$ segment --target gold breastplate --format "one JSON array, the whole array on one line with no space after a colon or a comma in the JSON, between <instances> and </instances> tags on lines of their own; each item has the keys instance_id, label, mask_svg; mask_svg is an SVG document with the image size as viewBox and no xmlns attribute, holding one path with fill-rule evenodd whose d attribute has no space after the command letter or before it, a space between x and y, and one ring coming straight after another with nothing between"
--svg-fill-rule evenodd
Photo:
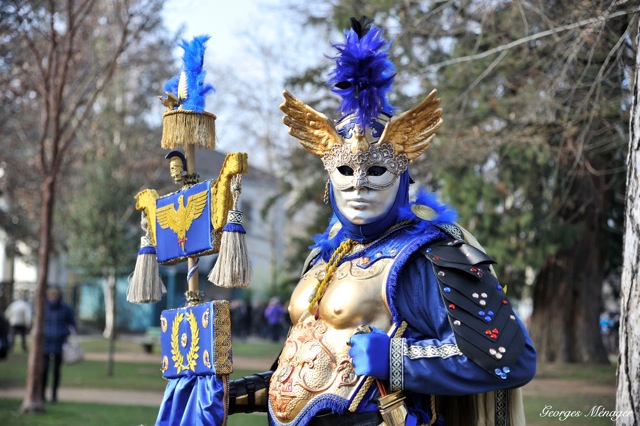
<instances>
[{"instance_id":1,"label":"gold breastplate","mask_svg":"<svg viewBox=\"0 0 640 426\"><path fill-rule=\"evenodd\" d=\"M361 258L344 263L337 268L319 305L318 316L306 312L310 297L318 281L323 279L325 263L321 262L313 267L304 275L292 294L289 310L293 325L279 359L279 364L271 379L269 394L269 402L272 413L281 424L293 423L299 417L312 415L323 407L322 401L338 401L348 407L362 386L363 378L355 375L347 343L357 327L364 324L369 324L386 331L391 328L392 322L385 296L385 285L393 259L382 259L365 269L358 266Z\"/></svg>"}]
</instances>

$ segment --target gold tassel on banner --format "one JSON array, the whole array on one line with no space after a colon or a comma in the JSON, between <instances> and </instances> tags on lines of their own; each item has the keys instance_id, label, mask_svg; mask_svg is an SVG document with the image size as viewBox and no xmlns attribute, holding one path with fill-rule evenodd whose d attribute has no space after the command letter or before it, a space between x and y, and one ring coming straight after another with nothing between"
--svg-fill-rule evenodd
<instances>
[{"instance_id":1,"label":"gold tassel on banner","mask_svg":"<svg viewBox=\"0 0 640 426\"><path fill-rule=\"evenodd\" d=\"M211 272L208 277L209 281L218 286L227 288L234 287L245 288L249 286L251 278L250 273L250 267L245 237L246 232L242 226L242 212L237 210L238 199L241 189L241 174L236 174L231 179L231 190L233 198L233 208L228 211L227 224L223 227L219 254L216 262Z\"/></svg>"},{"instance_id":2,"label":"gold tassel on banner","mask_svg":"<svg viewBox=\"0 0 640 426\"><path fill-rule=\"evenodd\" d=\"M214 114L206 112L198 112L178 109L176 110L166 111L163 115L163 130L161 144L162 149L173 149L176 147L183 147L190 144L210 149L215 148L215 123L216 117Z\"/></svg>"},{"instance_id":3,"label":"gold tassel on banner","mask_svg":"<svg viewBox=\"0 0 640 426\"><path fill-rule=\"evenodd\" d=\"M138 255L134 271L131 275L129 281L129 287L126 296L126 300L131 303L152 303L160 301L163 295L166 294L166 289L160 277L155 247L152 241L146 216L143 211L141 222L141 226L146 233L141 239L141 246Z\"/></svg>"}]
</instances>

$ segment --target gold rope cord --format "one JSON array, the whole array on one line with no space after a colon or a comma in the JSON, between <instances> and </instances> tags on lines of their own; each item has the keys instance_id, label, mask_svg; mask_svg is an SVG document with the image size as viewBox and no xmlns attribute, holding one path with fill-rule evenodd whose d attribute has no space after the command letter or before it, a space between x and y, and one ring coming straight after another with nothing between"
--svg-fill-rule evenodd
<instances>
[{"instance_id":1,"label":"gold rope cord","mask_svg":"<svg viewBox=\"0 0 640 426\"><path fill-rule=\"evenodd\" d=\"M352 248L356 242L350 239L346 239L334 252L325 268L325 274L322 281L318 282L313 292L314 296L310 301L308 308L308 312L311 314L314 307L320 300L323 296L326 290L328 284L334 272L340 261Z\"/></svg>"},{"instance_id":2,"label":"gold rope cord","mask_svg":"<svg viewBox=\"0 0 640 426\"><path fill-rule=\"evenodd\" d=\"M429 426L434 425L437 419L436 404L436 400L435 395L431 394L430 397L431 418L430 422L427 425Z\"/></svg>"},{"instance_id":3,"label":"gold rope cord","mask_svg":"<svg viewBox=\"0 0 640 426\"><path fill-rule=\"evenodd\" d=\"M350 252L352 248L358 244L356 241L347 239L341 243L335 251L325 267L325 274L322 281L318 282L313 293L314 297L311 299L307 310L311 314L314 307L320 300L324 294L329 281L333 273L337 267L341 259ZM405 220L389 228L380 238L382 238L398 228L402 227L411 223L411 220Z\"/></svg>"}]
</instances>

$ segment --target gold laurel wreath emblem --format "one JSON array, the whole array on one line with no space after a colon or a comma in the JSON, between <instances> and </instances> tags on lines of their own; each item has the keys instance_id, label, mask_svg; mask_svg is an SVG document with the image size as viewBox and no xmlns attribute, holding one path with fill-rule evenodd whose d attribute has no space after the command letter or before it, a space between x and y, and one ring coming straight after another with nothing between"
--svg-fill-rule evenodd
<instances>
[{"instance_id":1,"label":"gold laurel wreath emblem","mask_svg":"<svg viewBox=\"0 0 640 426\"><path fill-rule=\"evenodd\" d=\"M184 357L179 349L179 326L186 314L181 313L176 315L172 326L171 343L171 349L172 359L175 363L174 365L177 374L184 370L188 370L195 371L196 361L199 357L197 353L199 349L199 331L196 318L193 312L188 312L186 315L187 322L188 320L191 336L191 341L189 351L187 354L187 362L185 366L184 361Z\"/></svg>"}]
</instances>

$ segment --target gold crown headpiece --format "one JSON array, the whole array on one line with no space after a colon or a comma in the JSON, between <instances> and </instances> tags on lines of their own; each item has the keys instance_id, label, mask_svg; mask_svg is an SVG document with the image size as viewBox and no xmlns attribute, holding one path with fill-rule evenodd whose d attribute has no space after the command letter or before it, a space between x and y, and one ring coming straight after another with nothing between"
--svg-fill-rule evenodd
<instances>
[{"instance_id":1,"label":"gold crown headpiece","mask_svg":"<svg viewBox=\"0 0 640 426\"><path fill-rule=\"evenodd\" d=\"M437 90L434 89L420 104L408 111L393 117L383 114L363 130L351 120L351 115L346 116L335 125L323 114L315 110L295 97L285 89L283 93L285 100L279 107L285 114L283 121L289 128L289 134L299 140L300 144L309 152L323 158L324 166L330 174L342 162L339 157L356 156L362 159L358 162L369 162L382 164L396 175L402 173L410 162L428 150L432 141L443 122L442 118L441 99L437 97Z\"/></svg>"}]
</instances>

